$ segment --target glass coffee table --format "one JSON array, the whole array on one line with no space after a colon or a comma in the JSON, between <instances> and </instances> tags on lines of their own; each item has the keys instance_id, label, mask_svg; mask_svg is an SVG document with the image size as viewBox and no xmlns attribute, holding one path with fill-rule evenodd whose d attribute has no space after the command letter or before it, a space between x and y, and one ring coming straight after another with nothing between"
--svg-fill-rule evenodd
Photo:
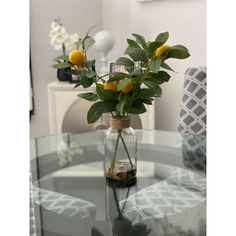
<instances>
[{"instance_id":1,"label":"glass coffee table","mask_svg":"<svg viewBox=\"0 0 236 236\"><path fill-rule=\"evenodd\" d=\"M36 236L73 235L80 236L143 236L147 235L151 236L174 235L202 236L206 235L206 140L204 136L188 135L182 135L172 132L152 130L137 130L138 144L137 183L133 186L128 188L117 188L108 184L104 175L104 132L100 131L76 134L68 133L44 137L31 140L31 202L34 207L32 224L36 229Z\"/></svg>"}]
</instances>

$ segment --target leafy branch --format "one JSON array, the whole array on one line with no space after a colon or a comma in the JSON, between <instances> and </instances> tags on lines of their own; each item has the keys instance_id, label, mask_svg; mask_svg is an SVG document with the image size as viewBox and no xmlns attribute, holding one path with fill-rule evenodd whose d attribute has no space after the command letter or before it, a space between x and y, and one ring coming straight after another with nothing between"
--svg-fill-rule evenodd
<instances>
[{"instance_id":1,"label":"leafy branch","mask_svg":"<svg viewBox=\"0 0 236 236\"><path fill-rule=\"evenodd\" d=\"M141 35L136 33L132 34L133 39L127 39L127 47L123 55L116 60L115 64L124 67L125 72L115 72L100 76L95 72L95 60L88 60L87 55L87 51L94 45L95 41L90 35L88 31L84 38L79 39L77 43L77 48L83 51L85 58L84 62L80 65L74 65L69 61L69 56L64 54L54 59L57 63L52 66L56 69L70 69L68 73L79 76L79 80L74 88L81 86L85 88L92 86L96 87L93 92L79 94L80 97L93 103L88 112L87 117L88 123L94 123L100 118L103 113L110 112L114 116L121 117L130 114L140 114L146 111L145 105L151 105L156 97L160 97L162 93L161 85L169 81L171 76L169 72L176 72L166 63L170 59L184 59L190 56L188 49L184 46L179 44L170 47L166 43L169 38L169 32L163 32L157 35L154 41L148 41Z\"/></svg>"}]
</instances>

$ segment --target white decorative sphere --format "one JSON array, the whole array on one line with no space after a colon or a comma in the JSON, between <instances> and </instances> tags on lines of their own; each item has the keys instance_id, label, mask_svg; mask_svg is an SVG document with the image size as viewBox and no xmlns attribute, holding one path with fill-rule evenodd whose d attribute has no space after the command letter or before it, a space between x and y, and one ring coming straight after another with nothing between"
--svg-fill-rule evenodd
<instances>
[{"instance_id":1,"label":"white decorative sphere","mask_svg":"<svg viewBox=\"0 0 236 236\"><path fill-rule=\"evenodd\" d=\"M99 51L103 53L105 54L103 55L107 55L107 54L112 48L114 44L114 39L111 33L107 31L100 31L95 34L94 38L96 42L95 41L94 47Z\"/></svg>"}]
</instances>

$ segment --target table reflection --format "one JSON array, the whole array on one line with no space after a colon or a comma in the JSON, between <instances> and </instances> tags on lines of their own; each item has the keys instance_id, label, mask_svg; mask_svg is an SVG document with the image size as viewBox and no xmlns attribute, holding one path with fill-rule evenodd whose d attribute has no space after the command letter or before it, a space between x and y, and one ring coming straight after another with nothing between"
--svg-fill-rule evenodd
<instances>
[{"instance_id":1,"label":"table reflection","mask_svg":"<svg viewBox=\"0 0 236 236\"><path fill-rule=\"evenodd\" d=\"M151 140L147 131L140 132L139 143L138 147L137 180L136 184L129 188L117 188L107 184L104 174L104 152L100 134L96 137L89 134L65 134L38 140L35 144L36 149L35 158L31 160L32 178L32 196L35 208L37 236L73 236L117 236L121 235L128 236L138 235L143 236L168 236L206 236L206 207L206 180L205 176L206 166L206 141L203 137L174 135L170 133L163 133L163 137L159 132L151 132Z\"/></svg>"}]
</instances>

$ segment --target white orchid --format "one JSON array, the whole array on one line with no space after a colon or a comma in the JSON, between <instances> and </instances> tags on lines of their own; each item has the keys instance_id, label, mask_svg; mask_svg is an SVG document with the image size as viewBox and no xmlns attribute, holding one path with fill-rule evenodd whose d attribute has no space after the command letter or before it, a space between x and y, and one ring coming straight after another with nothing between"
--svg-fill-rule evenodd
<instances>
[{"instance_id":1,"label":"white orchid","mask_svg":"<svg viewBox=\"0 0 236 236\"><path fill-rule=\"evenodd\" d=\"M67 50L72 50L76 49L79 38L80 38L78 34L70 34L65 41L65 46Z\"/></svg>"},{"instance_id":2,"label":"white orchid","mask_svg":"<svg viewBox=\"0 0 236 236\"><path fill-rule=\"evenodd\" d=\"M72 156L76 155L77 154L82 155L84 154L84 150L83 149L80 145L78 141L72 141L69 145L63 141L57 146L57 156L59 159L59 165L62 167L64 167L70 164L71 161L72 163Z\"/></svg>"},{"instance_id":3,"label":"white orchid","mask_svg":"<svg viewBox=\"0 0 236 236\"><path fill-rule=\"evenodd\" d=\"M55 50L59 50L63 48L63 45L68 37L68 33L66 31L65 27L62 26L60 19L58 19L51 22L50 40L51 45L53 46Z\"/></svg>"},{"instance_id":4,"label":"white orchid","mask_svg":"<svg viewBox=\"0 0 236 236\"><path fill-rule=\"evenodd\" d=\"M62 142L58 145L57 150L57 155L59 159L59 165L63 167L64 167L69 164L72 160L72 156L73 154L72 150L69 149L67 144L64 142Z\"/></svg>"},{"instance_id":5,"label":"white orchid","mask_svg":"<svg viewBox=\"0 0 236 236\"><path fill-rule=\"evenodd\" d=\"M81 147L79 142L77 141L71 141L70 146L70 151L71 149L74 154L78 154L83 155L84 153L84 149Z\"/></svg>"}]
</instances>

